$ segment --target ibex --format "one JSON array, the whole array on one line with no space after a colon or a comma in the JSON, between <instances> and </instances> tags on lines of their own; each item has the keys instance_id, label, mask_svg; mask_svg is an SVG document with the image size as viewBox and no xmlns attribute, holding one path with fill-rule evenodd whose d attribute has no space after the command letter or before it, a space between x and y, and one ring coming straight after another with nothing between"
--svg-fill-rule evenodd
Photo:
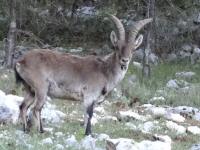
<instances>
[{"instance_id":1,"label":"ibex","mask_svg":"<svg viewBox=\"0 0 200 150\"><path fill-rule=\"evenodd\" d=\"M110 15L111 19L114 23L118 32L118 36L113 30L110 36L112 43L116 50L108 55L101 57L91 55L82 57L70 54L52 51L47 49L35 49L28 52L16 62L15 67L16 81L22 82L25 88L26 94L22 103L20 106L20 116L22 120L24 131L29 131L29 127L27 119L27 110L32 104L32 114L39 132L43 132L43 129L41 119L41 111L47 97L48 96L56 98L71 99L79 101L83 101L84 111L85 136L91 134L91 117L92 119L94 105L103 101L105 96L123 79L127 70L134 51L142 42L143 38L142 34L136 39L137 34L144 25L152 21L152 19L145 19L137 22L129 29L128 36L125 36L125 30L122 23L117 17Z\"/></svg>"}]
</instances>

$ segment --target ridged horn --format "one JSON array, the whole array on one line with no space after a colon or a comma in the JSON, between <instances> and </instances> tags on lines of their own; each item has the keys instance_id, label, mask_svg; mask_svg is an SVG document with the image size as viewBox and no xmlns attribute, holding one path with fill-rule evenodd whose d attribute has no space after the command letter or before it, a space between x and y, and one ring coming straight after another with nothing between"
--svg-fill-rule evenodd
<instances>
[{"instance_id":1,"label":"ridged horn","mask_svg":"<svg viewBox=\"0 0 200 150\"><path fill-rule=\"evenodd\" d=\"M123 25L119 19L115 16L114 15L110 15L111 20L115 23L117 29L119 34L119 43L120 45L118 46L122 46L123 43L124 45L125 39L125 30Z\"/></svg>"},{"instance_id":2,"label":"ridged horn","mask_svg":"<svg viewBox=\"0 0 200 150\"><path fill-rule=\"evenodd\" d=\"M151 22L152 22L153 19L152 18L148 18L148 19L141 20L137 22L130 28L128 40L128 46L131 50L134 46L133 42L134 42L139 31L147 24Z\"/></svg>"}]
</instances>

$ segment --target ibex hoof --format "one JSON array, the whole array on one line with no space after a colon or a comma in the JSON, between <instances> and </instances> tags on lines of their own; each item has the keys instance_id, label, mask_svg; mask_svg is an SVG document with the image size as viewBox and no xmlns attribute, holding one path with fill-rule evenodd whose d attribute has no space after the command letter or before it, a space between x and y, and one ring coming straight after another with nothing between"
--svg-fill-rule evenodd
<instances>
[{"instance_id":1,"label":"ibex hoof","mask_svg":"<svg viewBox=\"0 0 200 150\"><path fill-rule=\"evenodd\" d=\"M23 129L24 133L29 133L30 131L31 130L24 125L26 124L23 124Z\"/></svg>"}]
</instances>

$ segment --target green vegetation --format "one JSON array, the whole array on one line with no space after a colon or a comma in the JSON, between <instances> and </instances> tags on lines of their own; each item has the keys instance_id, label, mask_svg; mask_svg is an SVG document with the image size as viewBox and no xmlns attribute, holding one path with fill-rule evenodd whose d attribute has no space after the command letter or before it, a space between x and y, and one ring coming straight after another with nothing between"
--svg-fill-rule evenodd
<instances>
[{"instance_id":1,"label":"green vegetation","mask_svg":"<svg viewBox=\"0 0 200 150\"><path fill-rule=\"evenodd\" d=\"M200 106L200 92L199 94L200 87L198 83L200 83L200 67L198 64L194 65L191 65L187 62L178 62L174 63L162 63L157 66L153 66L152 73L150 78L143 78L142 75L141 70L137 70L132 66L131 66L125 79L122 83L123 91L126 91L126 95L128 99L132 98L137 97L139 98L141 103L146 103L154 96L163 96L167 99L166 100L163 104L174 106L182 105L195 106L195 107ZM185 79L188 83L192 83L193 85L187 93L184 93L177 90L165 88L167 83L170 79L177 79L174 74L178 72L182 72L183 71L192 71L196 73L196 75L191 79ZM139 79L132 87L128 84L128 76L132 74L136 74ZM164 93L159 93L158 89L159 90L164 90ZM181 79L178 79L179 80L181 81Z\"/></svg>"}]
</instances>

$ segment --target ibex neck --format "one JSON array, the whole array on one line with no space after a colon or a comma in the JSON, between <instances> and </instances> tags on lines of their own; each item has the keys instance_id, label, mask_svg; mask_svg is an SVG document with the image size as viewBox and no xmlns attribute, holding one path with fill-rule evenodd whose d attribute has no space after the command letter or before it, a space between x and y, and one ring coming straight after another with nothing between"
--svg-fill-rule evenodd
<instances>
[{"instance_id":1,"label":"ibex neck","mask_svg":"<svg viewBox=\"0 0 200 150\"><path fill-rule=\"evenodd\" d=\"M128 70L122 70L121 68L117 54L117 53L114 52L110 54L106 56L105 55L105 60L107 64L106 71L106 75L108 78L108 83L111 91L122 79L123 79L127 71Z\"/></svg>"}]
</instances>

